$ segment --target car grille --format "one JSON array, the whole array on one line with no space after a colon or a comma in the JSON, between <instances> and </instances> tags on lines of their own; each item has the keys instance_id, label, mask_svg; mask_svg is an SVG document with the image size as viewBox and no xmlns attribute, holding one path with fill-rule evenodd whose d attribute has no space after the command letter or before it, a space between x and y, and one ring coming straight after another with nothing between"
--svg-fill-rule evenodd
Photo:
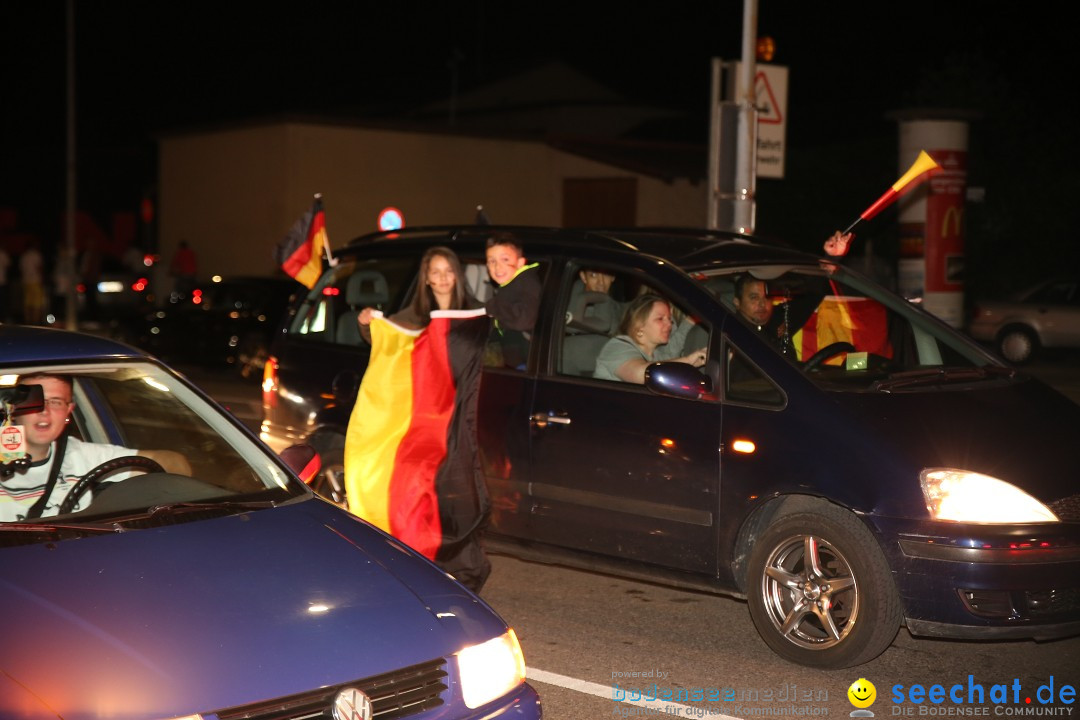
<instances>
[{"instance_id":1,"label":"car grille","mask_svg":"<svg viewBox=\"0 0 1080 720\"><path fill-rule=\"evenodd\" d=\"M1054 502L1049 505L1050 510L1062 521L1069 522L1080 522L1080 494L1070 496L1060 499Z\"/></svg>"},{"instance_id":2,"label":"car grille","mask_svg":"<svg viewBox=\"0 0 1080 720\"><path fill-rule=\"evenodd\" d=\"M979 616L1015 620L1027 620L1052 618L1056 616L1069 617L1080 611L1080 588L1058 588L1058 589L1019 591L997 590L961 590L961 597L969 611Z\"/></svg>"},{"instance_id":3,"label":"car grille","mask_svg":"<svg viewBox=\"0 0 1080 720\"><path fill-rule=\"evenodd\" d=\"M214 713L220 720L310 720L331 718L333 699L342 688L353 687L362 690L372 701L374 719L385 720L408 717L443 704L442 694L446 691L446 660L440 659L384 674L261 702L219 710Z\"/></svg>"},{"instance_id":4,"label":"car grille","mask_svg":"<svg viewBox=\"0 0 1080 720\"><path fill-rule=\"evenodd\" d=\"M1034 617L1039 616L1075 613L1080 609L1080 589L1070 588L1064 589L1037 591L1027 591L1024 595L1029 614Z\"/></svg>"}]
</instances>

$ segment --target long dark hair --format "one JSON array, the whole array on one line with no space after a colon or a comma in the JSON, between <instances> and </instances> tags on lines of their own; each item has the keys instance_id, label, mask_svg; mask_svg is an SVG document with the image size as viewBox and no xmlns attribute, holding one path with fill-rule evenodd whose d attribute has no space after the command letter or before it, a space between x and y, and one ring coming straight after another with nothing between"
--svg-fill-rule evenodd
<instances>
[{"instance_id":1,"label":"long dark hair","mask_svg":"<svg viewBox=\"0 0 1080 720\"><path fill-rule=\"evenodd\" d=\"M439 256L447 260L455 276L455 283L449 309L463 309L465 305L465 280L460 261L454 251L444 246L433 246L426 250L422 256L417 277L417 287L411 303L411 308L425 326L430 320L430 312L439 308L431 288L427 284L427 278L431 262L434 257Z\"/></svg>"}]
</instances>

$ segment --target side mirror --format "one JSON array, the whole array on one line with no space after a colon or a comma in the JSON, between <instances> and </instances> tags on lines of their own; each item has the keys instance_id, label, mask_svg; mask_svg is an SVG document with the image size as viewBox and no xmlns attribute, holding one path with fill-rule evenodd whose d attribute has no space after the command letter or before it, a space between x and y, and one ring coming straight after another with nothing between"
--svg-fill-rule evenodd
<instances>
[{"instance_id":1,"label":"side mirror","mask_svg":"<svg viewBox=\"0 0 1080 720\"><path fill-rule=\"evenodd\" d=\"M28 413L37 413L44 410L44 400L43 389L41 385L17 385L0 388L0 421L6 420L9 407L12 416Z\"/></svg>"},{"instance_id":2,"label":"side mirror","mask_svg":"<svg viewBox=\"0 0 1080 720\"><path fill-rule=\"evenodd\" d=\"M645 387L654 392L661 395L691 399L697 399L713 393L714 384L712 379L687 363L672 361L653 363L647 367L645 373Z\"/></svg>"},{"instance_id":3,"label":"side mirror","mask_svg":"<svg viewBox=\"0 0 1080 720\"><path fill-rule=\"evenodd\" d=\"M298 444L287 447L278 455L297 475L305 484L309 484L321 469L321 459L317 452L312 446L305 444Z\"/></svg>"}]
</instances>

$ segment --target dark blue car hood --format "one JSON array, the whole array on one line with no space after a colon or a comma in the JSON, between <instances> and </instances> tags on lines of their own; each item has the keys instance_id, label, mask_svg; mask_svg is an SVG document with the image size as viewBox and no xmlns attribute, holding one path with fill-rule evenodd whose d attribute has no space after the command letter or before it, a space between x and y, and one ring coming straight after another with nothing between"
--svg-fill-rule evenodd
<instances>
[{"instance_id":1,"label":"dark blue car hood","mask_svg":"<svg viewBox=\"0 0 1080 720\"><path fill-rule=\"evenodd\" d=\"M435 568L379 532L321 501L309 500L289 506L159 528L0 549L0 596L7 624L0 647L0 718L167 718L298 693L441 657L504 632L506 628L488 607Z\"/></svg>"},{"instance_id":2,"label":"dark blue car hood","mask_svg":"<svg viewBox=\"0 0 1080 720\"><path fill-rule=\"evenodd\" d=\"M840 406L852 411L853 428L862 428L850 430L852 436L874 438L881 444L866 454L879 462L883 456L898 461L877 469L884 476L899 472L917 485L917 474L924 467L948 467L979 472L1009 482L1047 504L1076 493L1076 480L1080 475L1080 406L1036 380L1020 379L890 393L829 393ZM890 448L882 455L882 447Z\"/></svg>"}]
</instances>

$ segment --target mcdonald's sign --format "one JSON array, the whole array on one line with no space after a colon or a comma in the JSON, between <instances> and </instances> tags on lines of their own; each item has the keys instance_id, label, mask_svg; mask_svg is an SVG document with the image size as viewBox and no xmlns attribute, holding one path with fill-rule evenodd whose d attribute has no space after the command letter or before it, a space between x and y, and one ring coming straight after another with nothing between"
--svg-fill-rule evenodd
<instances>
[{"instance_id":1,"label":"mcdonald's sign","mask_svg":"<svg viewBox=\"0 0 1080 720\"><path fill-rule=\"evenodd\" d=\"M943 239L953 237L963 237L963 225L964 207L958 207L954 205L947 208L943 218L939 236Z\"/></svg>"},{"instance_id":2,"label":"mcdonald's sign","mask_svg":"<svg viewBox=\"0 0 1080 720\"><path fill-rule=\"evenodd\" d=\"M926 273L925 278L925 288L927 292L962 292L962 276L964 245L964 184L966 172L953 170L953 176L939 186L938 193L932 188L927 198L924 253Z\"/></svg>"}]
</instances>

